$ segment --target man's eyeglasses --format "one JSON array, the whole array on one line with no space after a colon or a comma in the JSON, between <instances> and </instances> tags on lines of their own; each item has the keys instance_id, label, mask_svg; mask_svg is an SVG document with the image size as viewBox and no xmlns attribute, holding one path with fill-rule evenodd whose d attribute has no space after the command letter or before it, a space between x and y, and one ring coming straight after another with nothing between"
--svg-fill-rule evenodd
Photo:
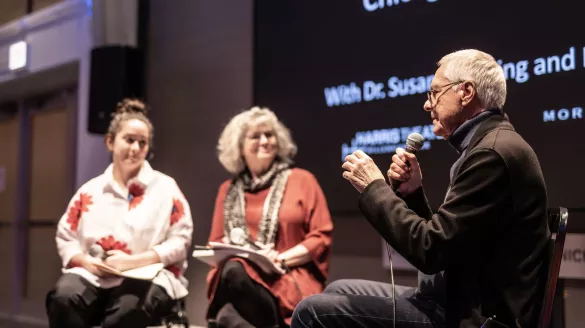
<instances>
[{"instance_id":1,"label":"man's eyeglasses","mask_svg":"<svg viewBox=\"0 0 585 328\"><path fill-rule=\"evenodd\" d=\"M435 90L431 89L427 92L427 96L429 103L430 101L431 106L434 106L433 101L434 100L436 101L441 95L445 93L448 89L445 89L445 88L465 82L466 81L456 81L458 82L453 82L448 84L437 87L437 88L441 90ZM442 91L445 91L438 95L437 97L437 94Z\"/></svg>"}]
</instances>

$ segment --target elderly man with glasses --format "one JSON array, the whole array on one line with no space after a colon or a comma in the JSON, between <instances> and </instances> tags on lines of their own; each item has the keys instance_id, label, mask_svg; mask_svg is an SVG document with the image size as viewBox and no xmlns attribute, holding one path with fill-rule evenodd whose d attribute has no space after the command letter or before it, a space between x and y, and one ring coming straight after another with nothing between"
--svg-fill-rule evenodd
<instances>
[{"instance_id":1,"label":"elderly man with glasses","mask_svg":"<svg viewBox=\"0 0 585 328\"><path fill-rule=\"evenodd\" d=\"M331 283L322 294L308 297L297 306L293 315L292 327L496 327L536 327L542 304L548 272L545 247L550 236L546 215L547 200L544 180L539 162L533 150L514 129L503 109L506 97L506 83L503 70L489 54L476 50L463 50L449 54L440 60L424 105L434 124L434 133L446 139L460 155L450 170L450 182L444 202L434 214L429 206L423 188L421 169L415 156L399 148L387 173L389 179L402 182L394 191L370 157L359 150L346 157L343 175L360 193L359 208L370 223L389 244L420 271L418 288L396 287L394 299L392 285L376 282L353 280L342 280Z\"/></svg>"}]
</instances>

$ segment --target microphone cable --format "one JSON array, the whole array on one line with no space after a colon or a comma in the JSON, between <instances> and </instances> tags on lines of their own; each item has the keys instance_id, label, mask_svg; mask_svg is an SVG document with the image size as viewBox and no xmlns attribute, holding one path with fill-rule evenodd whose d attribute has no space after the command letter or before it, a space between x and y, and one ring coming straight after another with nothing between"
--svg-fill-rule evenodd
<instances>
[{"instance_id":1,"label":"microphone cable","mask_svg":"<svg viewBox=\"0 0 585 328\"><path fill-rule=\"evenodd\" d=\"M395 285L393 271L392 259L390 245L385 241L388 256L390 269L391 279L392 289L392 293L393 313L393 328L396 328L396 304L395 289Z\"/></svg>"}]
</instances>

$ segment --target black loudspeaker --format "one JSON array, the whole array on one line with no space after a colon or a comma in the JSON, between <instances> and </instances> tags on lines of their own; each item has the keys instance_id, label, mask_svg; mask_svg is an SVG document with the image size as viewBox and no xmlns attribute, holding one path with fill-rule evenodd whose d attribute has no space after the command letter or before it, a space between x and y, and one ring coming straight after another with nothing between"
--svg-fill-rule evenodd
<instances>
[{"instance_id":1,"label":"black loudspeaker","mask_svg":"<svg viewBox=\"0 0 585 328\"><path fill-rule=\"evenodd\" d=\"M97 134L105 134L107 131L118 102L127 97L144 98L144 92L143 88L144 80L144 56L142 50L132 47L126 46L112 45L110 46L103 46L96 48L91 51L91 67L88 124L87 128L89 132Z\"/></svg>"}]
</instances>

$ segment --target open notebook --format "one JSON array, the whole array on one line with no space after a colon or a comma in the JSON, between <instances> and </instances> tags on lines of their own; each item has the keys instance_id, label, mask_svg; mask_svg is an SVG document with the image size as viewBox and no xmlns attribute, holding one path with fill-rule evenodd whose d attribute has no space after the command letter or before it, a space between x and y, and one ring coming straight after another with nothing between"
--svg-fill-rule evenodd
<instances>
[{"instance_id":1,"label":"open notebook","mask_svg":"<svg viewBox=\"0 0 585 328\"><path fill-rule=\"evenodd\" d=\"M214 242L210 242L208 247L199 247L200 249L193 250L192 256L197 259L211 266L218 266L231 257L238 257L246 259L252 262L267 274L276 274L280 275L284 274L284 270L279 266L264 255L259 253L252 249L246 247Z\"/></svg>"},{"instance_id":2,"label":"open notebook","mask_svg":"<svg viewBox=\"0 0 585 328\"><path fill-rule=\"evenodd\" d=\"M163 269L164 265L160 263L151 264L146 266L132 269L124 271L120 271L110 266L100 263L96 263L94 264L104 271L123 277L136 279L143 280L151 280Z\"/></svg>"}]
</instances>

